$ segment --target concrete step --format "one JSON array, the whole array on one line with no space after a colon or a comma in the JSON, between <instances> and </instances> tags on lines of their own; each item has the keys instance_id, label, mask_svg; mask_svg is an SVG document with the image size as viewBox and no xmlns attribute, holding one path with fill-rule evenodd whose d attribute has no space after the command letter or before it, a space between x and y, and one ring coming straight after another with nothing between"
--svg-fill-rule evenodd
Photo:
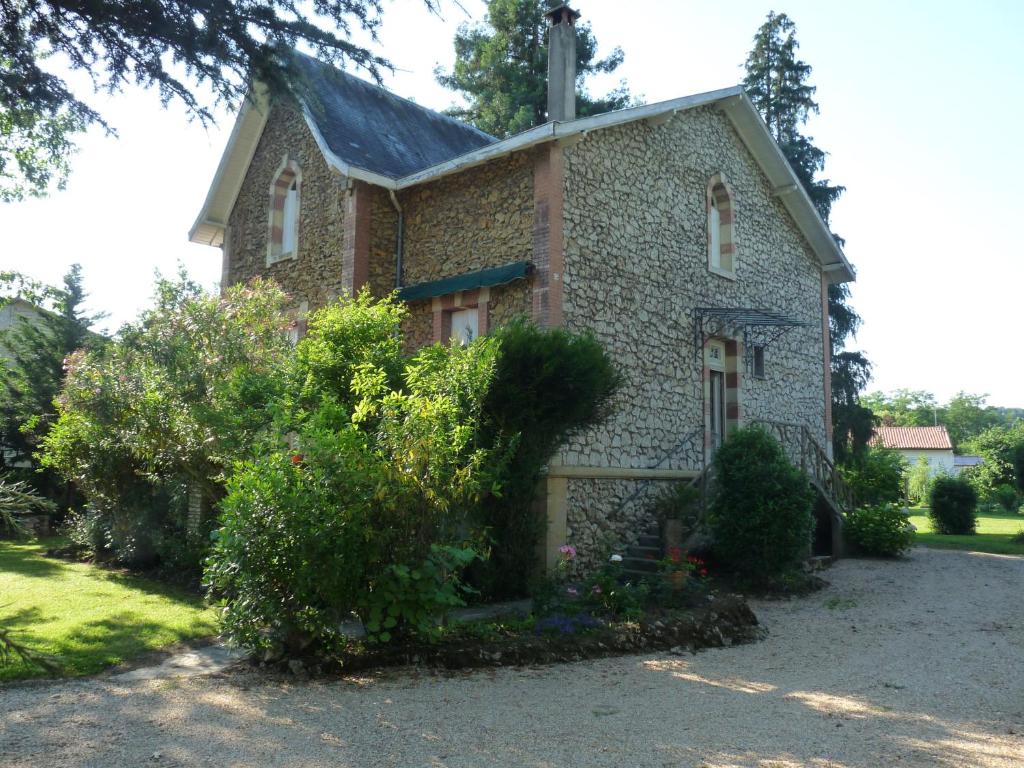
<instances>
[{"instance_id":1,"label":"concrete step","mask_svg":"<svg viewBox=\"0 0 1024 768\"><path fill-rule=\"evenodd\" d=\"M638 540L638 546L645 547L651 547L660 549L661 545L661 539L660 535L642 534Z\"/></svg>"},{"instance_id":2,"label":"concrete step","mask_svg":"<svg viewBox=\"0 0 1024 768\"><path fill-rule=\"evenodd\" d=\"M635 557L628 553L623 560L623 569L626 571L632 571L646 573L656 573L658 569L656 558L639 557Z\"/></svg>"}]
</instances>

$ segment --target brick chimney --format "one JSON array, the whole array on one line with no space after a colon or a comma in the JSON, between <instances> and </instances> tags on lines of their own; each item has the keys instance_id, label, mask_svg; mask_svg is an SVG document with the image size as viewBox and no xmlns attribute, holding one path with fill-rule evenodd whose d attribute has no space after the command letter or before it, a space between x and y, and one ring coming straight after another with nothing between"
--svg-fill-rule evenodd
<instances>
[{"instance_id":1,"label":"brick chimney","mask_svg":"<svg viewBox=\"0 0 1024 768\"><path fill-rule=\"evenodd\" d=\"M566 4L562 4L548 11L545 15L550 24L548 42L548 84L547 117L548 121L570 121L575 119L576 49L575 22L581 15Z\"/></svg>"}]
</instances>

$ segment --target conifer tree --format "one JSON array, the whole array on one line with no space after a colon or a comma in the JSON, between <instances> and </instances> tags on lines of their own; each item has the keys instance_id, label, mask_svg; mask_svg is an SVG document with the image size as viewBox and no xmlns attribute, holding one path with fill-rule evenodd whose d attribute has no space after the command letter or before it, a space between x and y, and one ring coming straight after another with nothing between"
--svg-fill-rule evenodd
<instances>
[{"instance_id":1,"label":"conifer tree","mask_svg":"<svg viewBox=\"0 0 1024 768\"><path fill-rule=\"evenodd\" d=\"M8 298L0 298L0 306L16 298L27 297L35 309L28 317L20 317L12 327L0 333L0 344L5 354L0 362L0 469L38 467L32 455L55 418L54 399L60 390L64 375L64 360L72 352L99 342L103 338L89 329L102 315L87 315L82 306L85 299L80 265L74 263L65 275L62 289L35 285L35 290L9 291ZM56 477L46 473L32 477L35 486L53 498L60 497L62 485ZM7 286L28 286L32 283L19 275L9 273L0 277Z\"/></svg>"},{"instance_id":2,"label":"conifer tree","mask_svg":"<svg viewBox=\"0 0 1024 768\"><path fill-rule=\"evenodd\" d=\"M468 107L452 107L448 113L465 120L487 133L503 138L546 122L547 90L547 22L544 15L553 3L540 0L487 0L486 22L461 26L455 38L455 61L452 71L434 70L439 84L462 94L469 102ZM625 83L602 97L591 97L583 87L586 78L593 74L614 72L623 62L623 51L617 47L605 58L597 59L597 42L588 23L576 24L577 78L576 113L581 117L624 108L634 102Z\"/></svg>"},{"instance_id":3,"label":"conifer tree","mask_svg":"<svg viewBox=\"0 0 1024 768\"><path fill-rule=\"evenodd\" d=\"M846 189L818 176L824 169L826 153L813 144L813 137L801 133L810 115L818 113L819 107L814 98L816 87L809 84L812 67L797 58L796 25L787 15L771 12L754 37L754 45L745 63L746 74L743 85L824 222L829 224L832 205ZM834 432L833 448L836 458L843 461L861 454L871 436L874 425L871 411L860 404L859 394L871 377L871 364L862 352L845 350L846 341L855 336L862 320L849 303L849 288L844 284L832 284L828 291L832 370L832 408ZM833 233L833 237L841 244L843 239Z\"/></svg>"}]
</instances>

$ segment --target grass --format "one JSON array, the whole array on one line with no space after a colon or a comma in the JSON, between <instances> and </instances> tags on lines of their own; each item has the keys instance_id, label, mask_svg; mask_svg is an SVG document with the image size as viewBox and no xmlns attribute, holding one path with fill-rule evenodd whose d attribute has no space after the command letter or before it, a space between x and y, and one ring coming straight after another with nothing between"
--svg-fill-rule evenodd
<instances>
[{"instance_id":1,"label":"grass","mask_svg":"<svg viewBox=\"0 0 1024 768\"><path fill-rule=\"evenodd\" d=\"M54 658L60 666L62 675L75 676L90 674L145 653L178 643L216 634L214 610L204 607L198 597L150 580L82 563L73 563L42 557L46 547L43 542L0 542L0 627L11 631L13 638L34 652ZM0 682L46 675L45 671L16 660L0 669Z\"/></svg>"},{"instance_id":2,"label":"grass","mask_svg":"<svg viewBox=\"0 0 1024 768\"><path fill-rule=\"evenodd\" d=\"M914 508L909 521L917 527L916 542L927 547L946 549L955 549L999 554L1024 555L1024 543L1017 543L1012 540L1015 535L1024 528L1024 516L1012 513L986 513L977 517L977 533L973 535L942 535L934 532L928 516L928 508Z\"/></svg>"}]
</instances>

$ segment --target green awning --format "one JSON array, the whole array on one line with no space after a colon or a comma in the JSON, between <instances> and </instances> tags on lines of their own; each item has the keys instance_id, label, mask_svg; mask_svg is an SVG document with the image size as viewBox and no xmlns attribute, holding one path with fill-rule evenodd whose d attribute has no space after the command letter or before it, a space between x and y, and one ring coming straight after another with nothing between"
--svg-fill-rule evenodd
<instances>
[{"instance_id":1,"label":"green awning","mask_svg":"<svg viewBox=\"0 0 1024 768\"><path fill-rule=\"evenodd\" d=\"M416 284L399 289L397 296L400 300L410 302L479 288L497 286L527 277L534 270L530 261L520 261L498 267L485 269L448 278Z\"/></svg>"}]
</instances>

